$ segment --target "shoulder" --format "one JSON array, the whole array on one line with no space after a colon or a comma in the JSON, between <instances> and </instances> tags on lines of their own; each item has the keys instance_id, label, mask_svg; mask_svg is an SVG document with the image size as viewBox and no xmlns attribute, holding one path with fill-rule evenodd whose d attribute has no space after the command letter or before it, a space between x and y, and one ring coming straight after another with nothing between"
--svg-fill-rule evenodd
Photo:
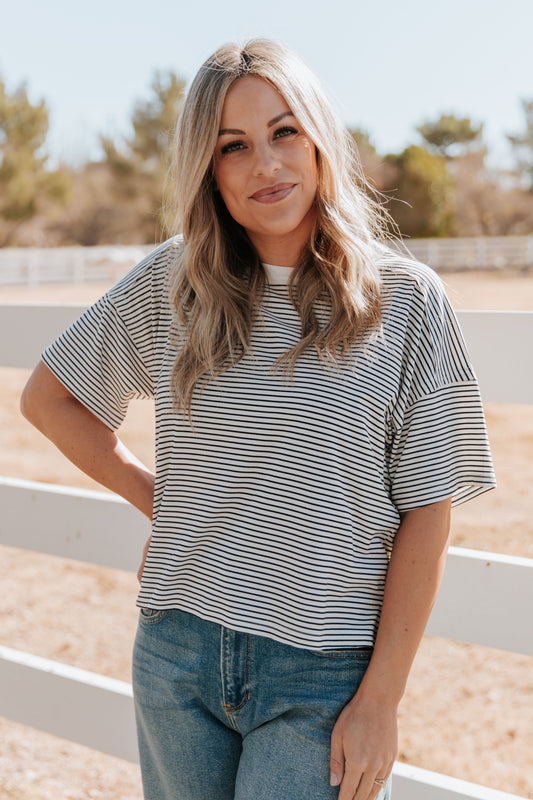
<instances>
[{"instance_id":1,"label":"shoulder","mask_svg":"<svg viewBox=\"0 0 533 800\"><path fill-rule=\"evenodd\" d=\"M148 254L127 273L107 294L109 300L119 309L127 308L133 304L141 303L162 304L167 296L169 281L178 261L183 248L182 238L177 236L166 240Z\"/></svg>"},{"instance_id":2,"label":"shoulder","mask_svg":"<svg viewBox=\"0 0 533 800\"><path fill-rule=\"evenodd\" d=\"M407 253L403 254L388 247L381 247L378 253L378 266L384 287L390 291L410 291L423 296L440 296L445 295L444 285L440 277L433 269L411 257Z\"/></svg>"},{"instance_id":3,"label":"shoulder","mask_svg":"<svg viewBox=\"0 0 533 800\"><path fill-rule=\"evenodd\" d=\"M389 248L382 248L379 257L379 267L382 283L382 291L384 316L390 313L393 318L398 316L409 319L411 324L420 325L424 319L427 324L439 327L444 321L454 317L453 311L445 290L443 282L437 273L427 265Z\"/></svg>"}]
</instances>

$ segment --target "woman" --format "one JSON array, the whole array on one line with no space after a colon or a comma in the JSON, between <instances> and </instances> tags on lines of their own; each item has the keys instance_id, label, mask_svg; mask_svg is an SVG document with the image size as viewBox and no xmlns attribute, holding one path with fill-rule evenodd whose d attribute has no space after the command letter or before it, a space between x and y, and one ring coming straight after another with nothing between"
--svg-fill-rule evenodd
<instances>
[{"instance_id":1,"label":"woman","mask_svg":"<svg viewBox=\"0 0 533 800\"><path fill-rule=\"evenodd\" d=\"M176 237L158 247L47 350L23 393L22 412L85 472L128 500L153 520L141 575L139 628L134 653L134 689L145 798L152 800L308 800L389 798L391 769L397 753L397 708L437 590L448 543L450 506L490 488L494 482L477 385L454 318L437 277L426 267L394 254L384 243L385 216L366 191L349 141L312 75L296 58L274 42L256 39L243 48L225 45L202 66L191 87L177 130L173 181ZM124 448L115 435L132 396L156 397L156 477Z\"/></svg>"}]
</instances>

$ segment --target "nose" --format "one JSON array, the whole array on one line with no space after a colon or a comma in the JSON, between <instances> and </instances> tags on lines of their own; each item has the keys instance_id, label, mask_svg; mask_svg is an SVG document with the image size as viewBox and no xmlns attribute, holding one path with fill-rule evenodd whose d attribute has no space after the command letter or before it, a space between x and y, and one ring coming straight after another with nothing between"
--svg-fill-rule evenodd
<instances>
[{"instance_id":1,"label":"nose","mask_svg":"<svg viewBox=\"0 0 533 800\"><path fill-rule=\"evenodd\" d=\"M270 142L265 142L257 144L254 153L255 157L254 164L254 175L259 176L273 174L279 170L281 166L280 160Z\"/></svg>"}]
</instances>

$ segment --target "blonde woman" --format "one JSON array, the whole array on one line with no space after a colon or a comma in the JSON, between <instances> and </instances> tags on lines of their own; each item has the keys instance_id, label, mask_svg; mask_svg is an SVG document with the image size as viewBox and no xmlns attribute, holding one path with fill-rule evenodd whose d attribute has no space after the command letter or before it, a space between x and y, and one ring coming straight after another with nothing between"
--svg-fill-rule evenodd
<instances>
[{"instance_id":1,"label":"blonde woman","mask_svg":"<svg viewBox=\"0 0 533 800\"><path fill-rule=\"evenodd\" d=\"M376 800L390 797L390 775L397 752L397 708L440 581L449 534L450 507L491 487L494 481L478 389L457 325L437 277L428 268L394 254L385 244L386 219L366 190L352 146L315 79L296 57L271 41L255 40L242 47L226 45L205 62L194 79L177 130L172 180L175 237L161 245L46 350L23 394L22 412L81 469L131 502L153 521L141 573L140 618L134 654L134 689L144 790L147 800ZM115 434L132 396L155 397L157 424L155 476L124 448Z\"/></svg>"}]
</instances>

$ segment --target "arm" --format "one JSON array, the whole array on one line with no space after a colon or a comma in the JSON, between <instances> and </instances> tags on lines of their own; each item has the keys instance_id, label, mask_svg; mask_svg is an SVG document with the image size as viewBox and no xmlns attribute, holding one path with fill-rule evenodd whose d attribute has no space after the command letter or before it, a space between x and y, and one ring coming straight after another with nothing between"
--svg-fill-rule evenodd
<instances>
[{"instance_id":1,"label":"arm","mask_svg":"<svg viewBox=\"0 0 533 800\"><path fill-rule=\"evenodd\" d=\"M365 676L355 696L341 713L332 734L331 762L332 784L341 784L339 800L371 800L376 797L381 787L373 782L377 779L387 778L391 771L397 754L397 709L405 688L408 675L436 597L444 566L449 537L451 498L406 512L396 535L387 575L382 611L373 655Z\"/></svg>"},{"instance_id":2,"label":"arm","mask_svg":"<svg viewBox=\"0 0 533 800\"><path fill-rule=\"evenodd\" d=\"M72 395L42 362L35 368L21 396L21 412L36 428L55 444L62 453L86 474L107 488L123 497L151 519L155 477L120 441L114 432L103 423Z\"/></svg>"}]
</instances>

